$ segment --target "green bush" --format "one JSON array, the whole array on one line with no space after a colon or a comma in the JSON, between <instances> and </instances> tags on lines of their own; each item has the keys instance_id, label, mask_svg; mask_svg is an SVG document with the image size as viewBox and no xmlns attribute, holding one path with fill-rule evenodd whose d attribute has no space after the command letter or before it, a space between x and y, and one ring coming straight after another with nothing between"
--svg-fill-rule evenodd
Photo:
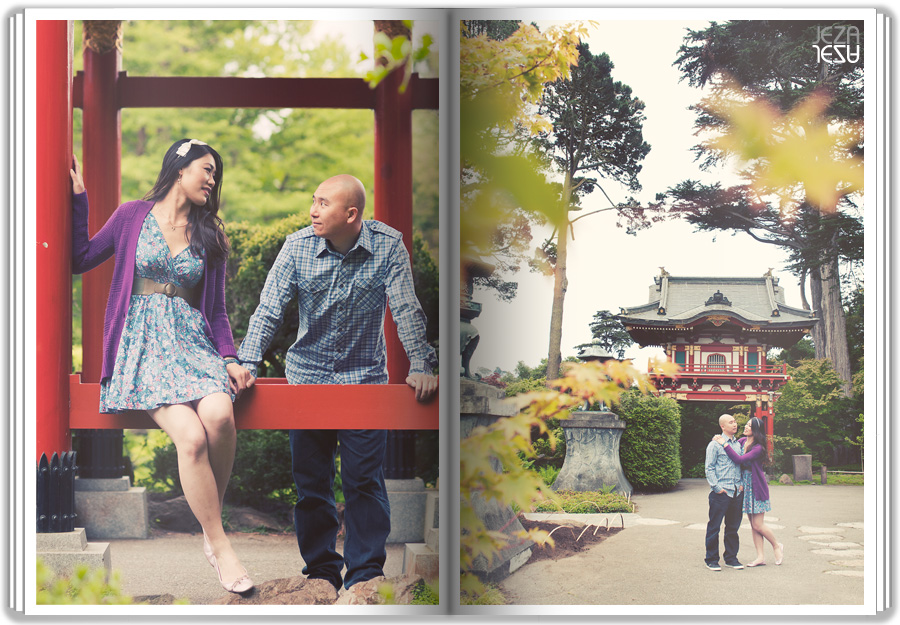
<instances>
[{"instance_id":1,"label":"green bush","mask_svg":"<svg viewBox=\"0 0 900 625\"><path fill-rule=\"evenodd\" d=\"M104 567L91 568L83 564L77 566L71 576L66 577L57 575L38 558L36 562L36 604L41 605L125 605L132 604L132 598L122 593L119 584L118 573L114 572L109 580Z\"/></svg>"},{"instance_id":2,"label":"green bush","mask_svg":"<svg viewBox=\"0 0 900 625\"><path fill-rule=\"evenodd\" d=\"M773 435L774 458L772 460L773 470L777 473L792 473L793 469L793 465L792 456L799 454L809 454L810 452L804 441L794 437Z\"/></svg>"},{"instance_id":3,"label":"green bush","mask_svg":"<svg viewBox=\"0 0 900 625\"><path fill-rule=\"evenodd\" d=\"M509 382L505 389L506 397L511 397L521 393L533 391L547 390L546 377L536 379L520 379Z\"/></svg>"},{"instance_id":4,"label":"green bush","mask_svg":"<svg viewBox=\"0 0 900 625\"><path fill-rule=\"evenodd\" d=\"M431 585L423 580L419 580L413 590L413 598L410 605L439 605L439 585L436 579Z\"/></svg>"},{"instance_id":5,"label":"green bush","mask_svg":"<svg viewBox=\"0 0 900 625\"><path fill-rule=\"evenodd\" d=\"M680 408L674 399L642 394L632 390L623 394L614 410L626 423L620 446L620 456L626 477L635 488L641 490L666 490L675 486L681 477L680 444Z\"/></svg>"}]
</instances>

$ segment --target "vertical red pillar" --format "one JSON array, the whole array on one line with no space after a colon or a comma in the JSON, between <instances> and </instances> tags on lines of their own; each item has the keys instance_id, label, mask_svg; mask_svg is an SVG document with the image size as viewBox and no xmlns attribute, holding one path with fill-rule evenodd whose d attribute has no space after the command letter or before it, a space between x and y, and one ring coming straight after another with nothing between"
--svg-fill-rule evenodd
<instances>
[{"instance_id":1,"label":"vertical red pillar","mask_svg":"<svg viewBox=\"0 0 900 625\"><path fill-rule=\"evenodd\" d=\"M83 113L83 171L90 204L89 233L95 234L108 219L120 203L121 191L121 135L120 112L117 100L116 82L121 64L121 54L117 48L102 53L86 47L84 52ZM82 282L83 382L99 382L101 377L104 316L115 260L111 260L83 275Z\"/></svg>"},{"instance_id":2,"label":"vertical red pillar","mask_svg":"<svg viewBox=\"0 0 900 625\"><path fill-rule=\"evenodd\" d=\"M71 22L63 20L38 20L36 24L36 125L35 150L37 181L35 192L36 210L36 367L37 391L36 404L36 456L70 450L68 377L71 372L71 182L69 172L72 154L72 100L73 34Z\"/></svg>"},{"instance_id":3,"label":"vertical red pillar","mask_svg":"<svg viewBox=\"0 0 900 625\"><path fill-rule=\"evenodd\" d=\"M374 156L375 173L374 182L374 217L403 233L403 242L412 256L412 101L410 88L400 94L399 87L402 81L404 68L400 67L391 73L376 89ZM389 378L390 383L403 383L408 375L409 362L396 331L396 326L389 315L385 321L385 331Z\"/></svg>"}]
</instances>

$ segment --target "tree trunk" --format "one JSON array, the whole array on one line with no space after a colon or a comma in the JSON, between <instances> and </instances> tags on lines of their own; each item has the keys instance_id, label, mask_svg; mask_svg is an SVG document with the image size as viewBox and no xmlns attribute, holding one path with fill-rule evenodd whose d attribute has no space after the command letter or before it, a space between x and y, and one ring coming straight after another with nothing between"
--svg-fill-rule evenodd
<instances>
[{"instance_id":1,"label":"tree trunk","mask_svg":"<svg viewBox=\"0 0 900 625\"><path fill-rule=\"evenodd\" d=\"M844 392L848 396L852 395L851 375L849 349L847 340L845 315L841 298L838 262L835 256L818 268L821 279L821 302L822 310L820 323L825 340L826 357L830 360L835 370L843 383Z\"/></svg>"},{"instance_id":2,"label":"tree trunk","mask_svg":"<svg viewBox=\"0 0 900 625\"><path fill-rule=\"evenodd\" d=\"M836 372L842 381L845 395L852 396L852 388L849 349L847 341L845 315L840 292L840 279L837 256L832 250L826 250L820 266L812 268L809 273L812 305L819 320L812 332L816 359L829 359Z\"/></svg>"},{"instance_id":3,"label":"tree trunk","mask_svg":"<svg viewBox=\"0 0 900 625\"><path fill-rule=\"evenodd\" d=\"M822 289L820 269L815 267L809 271L810 287L810 295L812 302L812 309L820 320L812 327L812 335L815 351L815 355L816 359L823 359L827 358L827 339L824 330L825 322L823 318Z\"/></svg>"},{"instance_id":4,"label":"tree trunk","mask_svg":"<svg viewBox=\"0 0 900 625\"><path fill-rule=\"evenodd\" d=\"M547 372L547 380L558 379L561 360L561 341L564 301L567 288L567 280L566 271L568 234L570 225L568 219L568 210L570 206L572 190L572 173L566 173L561 199L561 213L557 227L557 256L554 271L554 292L551 315Z\"/></svg>"},{"instance_id":5,"label":"tree trunk","mask_svg":"<svg viewBox=\"0 0 900 625\"><path fill-rule=\"evenodd\" d=\"M554 291L550 325L550 331L547 374L547 380L558 379L561 360L561 340L564 302L567 285L566 268L568 223L558 229L557 242L557 256L554 274Z\"/></svg>"}]
</instances>

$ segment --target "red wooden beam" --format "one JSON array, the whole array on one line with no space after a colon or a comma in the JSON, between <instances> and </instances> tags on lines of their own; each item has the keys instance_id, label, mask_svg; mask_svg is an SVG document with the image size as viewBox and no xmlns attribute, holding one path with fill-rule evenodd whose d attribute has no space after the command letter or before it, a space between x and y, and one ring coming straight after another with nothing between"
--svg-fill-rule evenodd
<instances>
[{"instance_id":1,"label":"red wooden beam","mask_svg":"<svg viewBox=\"0 0 900 625\"><path fill-rule=\"evenodd\" d=\"M117 104L116 84L119 73L121 54L117 49L101 54L85 47L83 55L85 69L83 73L83 165L85 184L90 199L89 232L92 236L104 225L120 203L121 191L121 138L120 111ZM82 373L86 381L99 382L101 377L105 310L115 262L108 261L82 276L82 332L83 358Z\"/></svg>"},{"instance_id":2,"label":"red wooden beam","mask_svg":"<svg viewBox=\"0 0 900 625\"><path fill-rule=\"evenodd\" d=\"M240 429L358 429L435 430L439 428L439 403L437 395L427 403L416 402L414 391L405 384L375 385L292 385L282 378L259 378L255 387L245 392L234 405L236 426ZM98 413L100 387L99 383L82 383L79 374L72 374L69 380L71 402L69 419L72 429L146 429L159 427L144 411L137 411L114 415Z\"/></svg>"},{"instance_id":3,"label":"red wooden beam","mask_svg":"<svg viewBox=\"0 0 900 625\"><path fill-rule=\"evenodd\" d=\"M402 94L399 89L403 76L403 67L396 69L383 80L376 89L377 99L375 110L374 143L374 155L375 171L373 195L374 205L374 218L400 231L403 235L403 243L412 258L412 117L411 94L408 89ZM384 321L389 380L393 384L401 384L409 372L409 360L397 334L396 325L389 312Z\"/></svg>"},{"instance_id":4,"label":"red wooden beam","mask_svg":"<svg viewBox=\"0 0 900 625\"><path fill-rule=\"evenodd\" d=\"M168 77L128 76L126 72L120 72L116 89L117 105L122 108L187 107L218 108L307 108L374 109L376 105L376 94L362 78L251 78L229 77ZM439 109L439 84L436 78L421 78L414 73L409 86L412 109ZM85 75L78 71L74 85L74 107L83 107Z\"/></svg>"},{"instance_id":5,"label":"red wooden beam","mask_svg":"<svg viewBox=\"0 0 900 625\"><path fill-rule=\"evenodd\" d=\"M69 389L66 380L71 371L71 182L69 174L72 150L72 97L71 82L73 59L73 38L71 22L63 20L37 20L36 25L36 140L34 146L35 166L38 173L35 195L36 225L36 370L30 373L39 381L36 402L36 457L70 451L71 441L68 420Z\"/></svg>"}]
</instances>

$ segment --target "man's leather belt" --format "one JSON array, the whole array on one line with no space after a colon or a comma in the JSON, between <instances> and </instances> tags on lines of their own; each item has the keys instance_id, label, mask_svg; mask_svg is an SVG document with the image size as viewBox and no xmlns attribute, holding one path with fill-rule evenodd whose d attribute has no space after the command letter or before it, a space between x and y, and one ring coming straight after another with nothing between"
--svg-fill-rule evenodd
<instances>
[{"instance_id":1,"label":"man's leather belt","mask_svg":"<svg viewBox=\"0 0 900 625\"><path fill-rule=\"evenodd\" d=\"M163 294L170 298L177 296L187 301L190 305L194 306L194 290L180 287L170 282L164 283L159 283L146 278L135 277L133 282L132 295L140 295Z\"/></svg>"}]
</instances>

